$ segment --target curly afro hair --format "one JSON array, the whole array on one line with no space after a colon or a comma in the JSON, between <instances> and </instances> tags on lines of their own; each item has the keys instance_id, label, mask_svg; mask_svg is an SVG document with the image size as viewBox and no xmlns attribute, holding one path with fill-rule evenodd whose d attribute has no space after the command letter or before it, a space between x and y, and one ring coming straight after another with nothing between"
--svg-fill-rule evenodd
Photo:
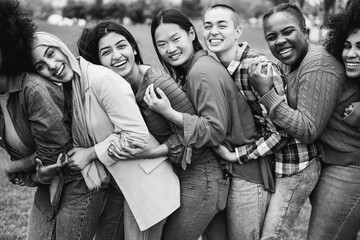
<instances>
[{"instance_id":1,"label":"curly afro hair","mask_svg":"<svg viewBox=\"0 0 360 240\"><path fill-rule=\"evenodd\" d=\"M342 62L342 53L344 46L344 44L348 36L353 32L360 29L360 1L356 0L348 0L345 10L344 8L341 12L330 17L324 22L322 28L329 30L325 38L324 45L326 49L340 61Z\"/></svg>"},{"instance_id":2,"label":"curly afro hair","mask_svg":"<svg viewBox=\"0 0 360 240\"><path fill-rule=\"evenodd\" d=\"M11 75L22 73L22 72L31 70L31 48L36 28L34 24L29 17L26 9L16 0L0 0L0 49L2 56L2 64L0 64L0 74Z\"/></svg>"}]
</instances>

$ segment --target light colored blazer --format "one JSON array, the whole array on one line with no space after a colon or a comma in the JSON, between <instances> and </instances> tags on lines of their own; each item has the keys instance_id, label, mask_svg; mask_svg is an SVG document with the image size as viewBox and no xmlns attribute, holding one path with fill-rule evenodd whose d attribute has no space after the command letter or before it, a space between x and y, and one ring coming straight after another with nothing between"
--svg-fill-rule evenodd
<instances>
[{"instance_id":1,"label":"light colored blazer","mask_svg":"<svg viewBox=\"0 0 360 240\"><path fill-rule=\"evenodd\" d=\"M124 161L117 161L108 156L108 148L112 139L116 143L126 140L131 146L131 142L144 142L148 141L151 146L155 146L160 144L149 133L136 102L130 85L122 78L111 70L102 66L92 64L80 57L80 65L83 78L88 80L85 84L85 101L84 105L89 133L95 144L95 150L99 159L107 168L115 180L122 191L142 232L167 217L180 206L180 188L179 181L168 160L164 157L153 159L132 160Z\"/></svg>"}]
</instances>

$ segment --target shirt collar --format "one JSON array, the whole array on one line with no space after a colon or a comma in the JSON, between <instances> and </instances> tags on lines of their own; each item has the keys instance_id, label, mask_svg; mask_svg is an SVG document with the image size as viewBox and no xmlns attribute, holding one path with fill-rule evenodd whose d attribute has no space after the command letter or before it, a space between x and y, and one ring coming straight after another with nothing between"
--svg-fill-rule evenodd
<instances>
[{"instance_id":1,"label":"shirt collar","mask_svg":"<svg viewBox=\"0 0 360 240\"><path fill-rule=\"evenodd\" d=\"M22 82L24 81L26 73L21 73L23 74L12 76L7 76L8 78L8 92L10 93L17 92L22 90Z\"/></svg>"},{"instance_id":2,"label":"shirt collar","mask_svg":"<svg viewBox=\"0 0 360 240\"><path fill-rule=\"evenodd\" d=\"M230 62L229 67L228 65L227 69L230 74L231 75L235 74L234 73L241 63L242 59L246 56L250 48L250 47L247 42L243 42L239 44L236 51L236 56L234 60Z\"/></svg>"}]
</instances>

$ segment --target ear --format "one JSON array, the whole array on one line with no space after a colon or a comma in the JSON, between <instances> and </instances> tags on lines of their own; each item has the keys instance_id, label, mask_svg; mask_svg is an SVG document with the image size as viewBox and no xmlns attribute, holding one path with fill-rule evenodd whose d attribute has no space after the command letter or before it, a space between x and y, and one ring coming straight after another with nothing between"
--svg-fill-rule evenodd
<instances>
[{"instance_id":1,"label":"ear","mask_svg":"<svg viewBox=\"0 0 360 240\"><path fill-rule=\"evenodd\" d=\"M243 31L243 28L240 26L237 26L235 29L236 33L236 37L237 41L241 36Z\"/></svg>"},{"instance_id":2,"label":"ear","mask_svg":"<svg viewBox=\"0 0 360 240\"><path fill-rule=\"evenodd\" d=\"M133 53L134 51L134 55L137 55L137 52L134 48Z\"/></svg>"},{"instance_id":3,"label":"ear","mask_svg":"<svg viewBox=\"0 0 360 240\"><path fill-rule=\"evenodd\" d=\"M189 33L188 33L190 37L191 41L194 41L196 36L196 33L194 28L192 27L190 27Z\"/></svg>"}]
</instances>

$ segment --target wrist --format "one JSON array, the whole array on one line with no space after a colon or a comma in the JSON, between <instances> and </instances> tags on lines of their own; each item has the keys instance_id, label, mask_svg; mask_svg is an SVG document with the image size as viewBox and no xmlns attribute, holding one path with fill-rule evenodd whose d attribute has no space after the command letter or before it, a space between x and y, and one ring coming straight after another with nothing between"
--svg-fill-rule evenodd
<instances>
[{"instance_id":1,"label":"wrist","mask_svg":"<svg viewBox=\"0 0 360 240\"><path fill-rule=\"evenodd\" d=\"M97 159L97 154L96 153L94 145L93 147L90 147L89 150L89 158L91 161L89 162L91 162Z\"/></svg>"}]
</instances>

